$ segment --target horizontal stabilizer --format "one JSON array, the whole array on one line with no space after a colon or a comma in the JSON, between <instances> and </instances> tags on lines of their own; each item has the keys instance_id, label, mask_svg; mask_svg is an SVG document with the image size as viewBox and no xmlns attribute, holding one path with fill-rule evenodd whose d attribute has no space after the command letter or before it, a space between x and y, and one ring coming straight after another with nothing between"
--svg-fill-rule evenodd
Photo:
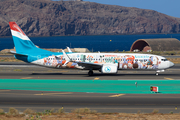
<instances>
[{"instance_id":1,"label":"horizontal stabilizer","mask_svg":"<svg viewBox=\"0 0 180 120\"><path fill-rule=\"evenodd\" d=\"M23 56L28 56L28 55L16 53L15 51L10 51L11 54Z\"/></svg>"}]
</instances>

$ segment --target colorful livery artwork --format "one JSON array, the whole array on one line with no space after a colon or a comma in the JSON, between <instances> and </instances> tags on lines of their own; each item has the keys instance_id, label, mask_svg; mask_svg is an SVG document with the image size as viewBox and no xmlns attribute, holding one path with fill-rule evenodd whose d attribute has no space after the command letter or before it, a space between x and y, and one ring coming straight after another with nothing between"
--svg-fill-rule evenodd
<instances>
[{"instance_id":1,"label":"colorful livery artwork","mask_svg":"<svg viewBox=\"0 0 180 120\"><path fill-rule=\"evenodd\" d=\"M97 53L90 53L92 54L84 53L72 53L72 55L68 55L72 58L71 63L70 61L66 63L66 61L63 55L58 56L58 57L53 55L51 56L45 57L44 60L43 65L50 67L63 68L78 68L78 63L77 65L76 61L80 62L84 62L102 64L110 63L113 64L117 64L118 67L116 68L121 69L158 69L158 67L161 63L161 60L159 60L158 56L150 55L149 56L145 58L141 58L142 55L139 55L138 58L136 54L136 59L134 55L118 55L111 53L111 55L103 54L102 52L101 56L97 55L95 54ZM167 61L167 59L164 59L164 61ZM81 56L83 57L80 57Z\"/></svg>"},{"instance_id":2,"label":"colorful livery artwork","mask_svg":"<svg viewBox=\"0 0 180 120\"><path fill-rule=\"evenodd\" d=\"M15 22L9 22L10 27L15 47L16 51L17 52L11 51L12 54L14 54L15 58L23 61L47 67L60 68L73 68L85 70L89 70L88 74L93 76L93 70L98 70L102 73L117 73L117 71L122 69L133 70L154 70L156 71L156 75L158 75L158 72L163 72L165 68L166 69L172 67L174 64L165 58L161 56L149 54L145 54L123 53L74 53L68 48L69 52L65 53L64 51L60 52L53 52L42 49L36 47L32 42L21 29Z\"/></svg>"}]
</instances>

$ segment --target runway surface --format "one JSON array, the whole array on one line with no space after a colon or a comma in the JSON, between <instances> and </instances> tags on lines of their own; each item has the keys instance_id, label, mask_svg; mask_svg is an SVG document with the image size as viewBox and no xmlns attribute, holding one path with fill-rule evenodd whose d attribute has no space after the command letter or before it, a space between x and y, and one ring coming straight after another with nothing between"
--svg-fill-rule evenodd
<instances>
[{"instance_id":1,"label":"runway surface","mask_svg":"<svg viewBox=\"0 0 180 120\"><path fill-rule=\"evenodd\" d=\"M97 112L102 112L109 113L113 112L132 113L136 113L140 111L144 113L149 113L156 109L157 111L158 109L160 113L168 113L172 110L175 114L180 112L180 96L178 95L169 95L155 94L149 95L141 94L143 95L135 94L136 95L130 94L109 94L87 93L81 93L65 92L61 92L29 91L20 91L4 90L0 90L0 108L5 110L7 112L9 107L13 107L21 111L23 111L27 108L33 109L34 110L38 112L40 111L49 110L53 108L56 110L63 107L66 113L67 112L71 112L71 110L78 108L84 108L86 107L91 109L92 110L97 110Z\"/></svg>"},{"instance_id":2,"label":"runway surface","mask_svg":"<svg viewBox=\"0 0 180 120\"><path fill-rule=\"evenodd\" d=\"M57 79L84 80L94 80L92 79L99 80L179 80L180 78L180 64L177 64L172 68L165 70L166 71L158 74L160 75L156 76L155 73L155 71L136 71L120 70L119 69L118 74L102 74L98 71L94 71L94 75L92 76L88 76L88 72L87 70L67 69L55 69L43 67L25 63L23 62L0 62L0 79Z\"/></svg>"},{"instance_id":3,"label":"runway surface","mask_svg":"<svg viewBox=\"0 0 180 120\"><path fill-rule=\"evenodd\" d=\"M57 109L63 107L67 113L76 108L83 108L87 107L93 110L97 110L99 112L116 112L137 113L138 111L151 113L154 109L158 109L162 113L168 113L172 110L175 114L180 112L180 98L179 94L118 94L94 93L65 92L59 92L37 91L32 91L4 90L0 89L0 108L8 111L8 107L14 107L22 111L28 108L33 109L37 111L41 111L53 108ZM178 64L174 67L167 70L163 73L160 73L159 76L156 76L154 71L119 71L117 75L107 75L109 74L104 75L98 72L99 71L95 72L94 76L88 76L87 73L88 71L75 70L65 69L53 69L41 67L24 63L4 63L0 62L0 79L38 79L45 80L50 79L57 80L61 79L76 80L136 80L160 80L175 81L180 79L180 65Z\"/></svg>"}]
</instances>

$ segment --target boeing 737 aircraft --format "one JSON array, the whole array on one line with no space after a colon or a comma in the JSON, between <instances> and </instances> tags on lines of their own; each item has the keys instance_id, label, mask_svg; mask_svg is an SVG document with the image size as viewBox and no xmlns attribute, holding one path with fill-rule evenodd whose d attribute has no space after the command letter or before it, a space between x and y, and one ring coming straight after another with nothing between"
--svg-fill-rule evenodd
<instances>
[{"instance_id":1,"label":"boeing 737 aircraft","mask_svg":"<svg viewBox=\"0 0 180 120\"><path fill-rule=\"evenodd\" d=\"M159 72L163 72L166 69L172 67L174 64L165 58L161 56L149 54L145 54L125 53L74 53L68 48L69 52L65 53L64 51L60 52L53 52L38 48L37 48L27 36L15 22L9 22L10 27L15 47L16 51L17 52L13 51L10 52L14 54L15 58L23 61L26 62L47 67L58 68L75 68L85 70L89 70L88 74L89 76L93 75L93 70L98 70L102 73L109 74L115 74L120 70L152 70L156 71L157 76Z\"/></svg>"}]
</instances>

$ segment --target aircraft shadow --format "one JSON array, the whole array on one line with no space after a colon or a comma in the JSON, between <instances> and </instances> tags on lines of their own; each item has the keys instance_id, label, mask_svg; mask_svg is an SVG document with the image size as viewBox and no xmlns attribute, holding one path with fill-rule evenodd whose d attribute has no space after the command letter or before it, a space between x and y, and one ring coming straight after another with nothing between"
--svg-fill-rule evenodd
<instances>
[{"instance_id":1,"label":"aircraft shadow","mask_svg":"<svg viewBox=\"0 0 180 120\"><path fill-rule=\"evenodd\" d=\"M64 75L61 73L33 73L30 75Z\"/></svg>"},{"instance_id":2,"label":"aircraft shadow","mask_svg":"<svg viewBox=\"0 0 180 120\"><path fill-rule=\"evenodd\" d=\"M91 76L157 76L154 74L94 74ZM169 77L172 76L180 76L180 74L160 74L156 77L161 76L165 76L163 77L167 76Z\"/></svg>"}]
</instances>

